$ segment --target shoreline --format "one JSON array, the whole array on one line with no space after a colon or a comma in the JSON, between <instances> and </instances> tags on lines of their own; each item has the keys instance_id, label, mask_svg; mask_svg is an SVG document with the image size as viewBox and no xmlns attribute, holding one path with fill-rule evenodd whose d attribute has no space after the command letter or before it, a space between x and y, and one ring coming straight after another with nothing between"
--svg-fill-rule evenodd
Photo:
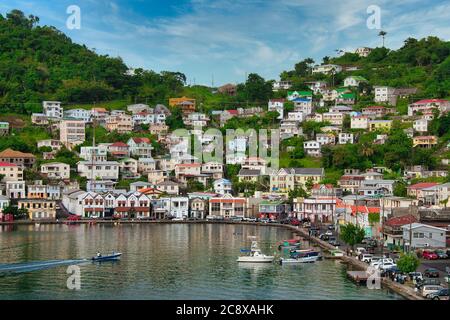
<instances>
[{"instance_id":1,"label":"shoreline","mask_svg":"<svg viewBox=\"0 0 450 320\"><path fill-rule=\"evenodd\" d=\"M222 224L266 226L271 227L280 227L288 229L293 232L297 233L302 237L310 240L314 242L323 249L328 250L333 250L337 248L323 241L316 237L311 237L306 229L300 227L289 225L274 223L248 222L243 221L239 222L233 221L208 221L204 220L182 221L160 220L137 220L139 221L129 220L122 221L118 220L91 220L69 221L64 220L58 221L51 220L53 221L24 221L0 222L0 226L31 225L39 224L48 225L60 225L103 224L110 224L114 225L127 224ZM381 278L381 284L394 292L409 300L426 300L420 296L410 287L394 282L387 278ZM351 266L357 270L366 271L369 266L354 257L344 255L341 257L335 257L344 263Z\"/></svg>"}]
</instances>

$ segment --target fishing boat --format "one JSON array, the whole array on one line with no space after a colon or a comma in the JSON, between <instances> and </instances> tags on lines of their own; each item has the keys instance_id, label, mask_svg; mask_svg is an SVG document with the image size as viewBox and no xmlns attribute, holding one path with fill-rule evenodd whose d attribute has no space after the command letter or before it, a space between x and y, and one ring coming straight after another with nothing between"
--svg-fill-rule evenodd
<instances>
[{"instance_id":1,"label":"fishing boat","mask_svg":"<svg viewBox=\"0 0 450 320\"><path fill-rule=\"evenodd\" d=\"M310 252L296 253L291 253L291 254L290 258L281 258L280 260L280 264L288 264L309 263L313 263L321 259L320 253L316 251L308 251Z\"/></svg>"},{"instance_id":2,"label":"fishing boat","mask_svg":"<svg viewBox=\"0 0 450 320\"><path fill-rule=\"evenodd\" d=\"M96 262L105 261L119 260L122 254L123 253L117 253L113 252L113 253L106 255L98 255L91 258L91 260Z\"/></svg>"},{"instance_id":3,"label":"fishing boat","mask_svg":"<svg viewBox=\"0 0 450 320\"><path fill-rule=\"evenodd\" d=\"M284 240L278 247L279 250L292 250L299 249L300 247L300 241L295 239L291 239L289 240Z\"/></svg>"},{"instance_id":4,"label":"fishing boat","mask_svg":"<svg viewBox=\"0 0 450 320\"><path fill-rule=\"evenodd\" d=\"M248 252L249 254L250 255L240 256L237 260L237 262L248 263L269 263L273 262L274 258L274 256L268 256L262 253L260 249L256 240L252 240L252 244L250 249L241 249L241 252Z\"/></svg>"}]
</instances>

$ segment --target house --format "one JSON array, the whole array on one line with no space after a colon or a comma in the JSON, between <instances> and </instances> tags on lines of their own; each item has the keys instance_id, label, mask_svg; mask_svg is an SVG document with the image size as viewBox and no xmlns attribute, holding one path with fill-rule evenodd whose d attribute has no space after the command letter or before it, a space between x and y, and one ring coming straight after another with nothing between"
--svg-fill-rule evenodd
<instances>
[{"instance_id":1,"label":"house","mask_svg":"<svg viewBox=\"0 0 450 320\"><path fill-rule=\"evenodd\" d=\"M365 130L368 129L369 125L369 118L368 116L358 115L356 116L352 116L351 119L351 129L361 129Z\"/></svg>"},{"instance_id":2,"label":"house","mask_svg":"<svg viewBox=\"0 0 450 320\"><path fill-rule=\"evenodd\" d=\"M124 134L129 133L133 131L134 124L133 123L132 116L125 114L112 114L106 118L106 128L109 132L116 131L120 134Z\"/></svg>"},{"instance_id":3,"label":"house","mask_svg":"<svg viewBox=\"0 0 450 320\"><path fill-rule=\"evenodd\" d=\"M196 100L191 98L183 97L179 98L170 98L169 101L169 106L174 107L180 107L184 117L191 113L195 112L196 108Z\"/></svg>"},{"instance_id":4,"label":"house","mask_svg":"<svg viewBox=\"0 0 450 320\"><path fill-rule=\"evenodd\" d=\"M207 163L203 163L201 169L201 173L210 175L214 179L220 179L223 177L224 167L222 163L218 162L205 162Z\"/></svg>"},{"instance_id":5,"label":"house","mask_svg":"<svg viewBox=\"0 0 450 320\"><path fill-rule=\"evenodd\" d=\"M0 152L0 162L5 162L15 164L23 168L30 168L34 165L36 158L33 154L29 153L25 153L8 148Z\"/></svg>"},{"instance_id":6,"label":"house","mask_svg":"<svg viewBox=\"0 0 450 320\"><path fill-rule=\"evenodd\" d=\"M51 148L52 151L58 151L62 148L62 144L60 140L51 139L48 139L44 140L39 140L37 143L37 148L39 149L43 147L47 147Z\"/></svg>"},{"instance_id":7,"label":"house","mask_svg":"<svg viewBox=\"0 0 450 320\"><path fill-rule=\"evenodd\" d=\"M48 125L50 123L49 119L45 114L39 113L32 113L31 120L32 124L34 124L40 126Z\"/></svg>"},{"instance_id":8,"label":"house","mask_svg":"<svg viewBox=\"0 0 450 320\"><path fill-rule=\"evenodd\" d=\"M68 119L63 119L60 123L60 140L68 149L72 149L73 147L83 143L85 140L85 122L82 120L72 119L66 118Z\"/></svg>"},{"instance_id":9,"label":"house","mask_svg":"<svg viewBox=\"0 0 450 320\"><path fill-rule=\"evenodd\" d=\"M128 147L129 145L129 150L131 155L134 156L146 158L151 158L151 151L153 148L151 142L149 138L141 137L131 137L127 142Z\"/></svg>"},{"instance_id":10,"label":"house","mask_svg":"<svg viewBox=\"0 0 450 320\"><path fill-rule=\"evenodd\" d=\"M289 90L292 86L292 82L290 81L277 81L273 83L273 88L272 86L273 91L285 90Z\"/></svg>"},{"instance_id":11,"label":"house","mask_svg":"<svg viewBox=\"0 0 450 320\"><path fill-rule=\"evenodd\" d=\"M230 180L222 178L214 181L213 186L214 192L219 195L231 194L232 192L232 184Z\"/></svg>"},{"instance_id":12,"label":"house","mask_svg":"<svg viewBox=\"0 0 450 320\"><path fill-rule=\"evenodd\" d=\"M94 146L85 147L81 147L80 150L80 158L81 158L87 161L99 162L106 161L107 159L107 147L104 145L100 145L93 147Z\"/></svg>"},{"instance_id":13,"label":"house","mask_svg":"<svg viewBox=\"0 0 450 320\"><path fill-rule=\"evenodd\" d=\"M46 117L51 118L59 119L63 118L63 109L61 106L61 102L57 101L43 101L43 113L44 113Z\"/></svg>"},{"instance_id":14,"label":"house","mask_svg":"<svg viewBox=\"0 0 450 320\"><path fill-rule=\"evenodd\" d=\"M367 83L368 81L364 77L358 76L349 76L344 79L344 87L358 87L360 83Z\"/></svg>"},{"instance_id":15,"label":"house","mask_svg":"<svg viewBox=\"0 0 450 320\"><path fill-rule=\"evenodd\" d=\"M6 196L10 199L22 199L26 197L26 194L25 189L26 185L25 181L6 181Z\"/></svg>"},{"instance_id":16,"label":"house","mask_svg":"<svg viewBox=\"0 0 450 320\"><path fill-rule=\"evenodd\" d=\"M300 126L298 121L283 120L280 124L280 138L282 139L286 139L290 138L294 136L299 136L303 134L303 130Z\"/></svg>"},{"instance_id":17,"label":"house","mask_svg":"<svg viewBox=\"0 0 450 320\"><path fill-rule=\"evenodd\" d=\"M49 195L48 196L47 189L47 185L43 184L43 180L37 180L27 185L27 193L26 198L29 199L47 199Z\"/></svg>"},{"instance_id":18,"label":"house","mask_svg":"<svg viewBox=\"0 0 450 320\"><path fill-rule=\"evenodd\" d=\"M317 141L311 140L309 141L305 141L303 144L304 150L308 156L319 157L321 156L321 143Z\"/></svg>"},{"instance_id":19,"label":"house","mask_svg":"<svg viewBox=\"0 0 450 320\"><path fill-rule=\"evenodd\" d=\"M386 103L391 105L395 105L396 101L395 88L390 87L386 86L374 86L374 92L375 98L374 96L374 101L378 103Z\"/></svg>"},{"instance_id":20,"label":"house","mask_svg":"<svg viewBox=\"0 0 450 320\"><path fill-rule=\"evenodd\" d=\"M353 108L350 106L336 105L331 107L330 106L329 112L332 113L336 113L349 114L353 112Z\"/></svg>"},{"instance_id":21,"label":"house","mask_svg":"<svg viewBox=\"0 0 450 320\"><path fill-rule=\"evenodd\" d=\"M247 157L241 165L241 169L246 169L259 170L263 176L266 174L267 165L267 161L263 158L259 157Z\"/></svg>"},{"instance_id":22,"label":"house","mask_svg":"<svg viewBox=\"0 0 450 320\"><path fill-rule=\"evenodd\" d=\"M335 145L335 137L333 134L329 133L318 133L320 134L316 134L316 141L321 145L319 146L326 145Z\"/></svg>"},{"instance_id":23,"label":"house","mask_svg":"<svg viewBox=\"0 0 450 320\"><path fill-rule=\"evenodd\" d=\"M418 132L423 133L428 131L428 120L426 119L418 119L413 122L413 127L414 131Z\"/></svg>"},{"instance_id":24,"label":"house","mask_svg":"<svg viewBox=\"0 0 450 320\"><path fill-rule=\"evenodd\" d=\"M145 175L154 170L156 170L156 163L154 159L152 158L142 158L142 157L138 159L138 164L137 162L138 168L138 172Z\"/></svg>"},{"instance_id":25,"label":"house","mask_svg":"<svg viewBox=\"0 0 450 320\"><path fill-rule=\"evenodd\" d=\"M287 192L295 189L296 188L303 188L309 183L313 184L318 183L324 178L324 168L282 168L277 171L272 173L270 176L270 191L275 192Z\"/></svg>"},{"instance_id":26,"label":"house","mask_svg":"<svg viewBox=\"0 0 450 320\"><path fill-rule=\"evenodd\" d=\"M133 114L137 114L143 112L151 113L151 108L146 104L133 104L127 106L127 111L132 113Z\"/></svg>"},{"instance_id":27,"label":"house","mask_svg":"<svg viewBox=\"0 0 450 320\"><path fill-rule=\"evenodd\" d=\"M231 194L226 194L220 197L214 197L210 198L209 203L209 214L213 216L218 216L226 218L229 218L234 216L245 217L247 208L246 203L246 199L244 198L233 197Z\"/></svg>"},{"instance_id":28,"label":"house","mask_svg":"<svg viewBox=\"0 0 450 320\"><path fill-rule=\"evenodd\" d=\"M121 160L120 161L120 172L122 176L122 179L135 179L140 178L140 174L138 172L138 160L131 158L126 158Z\"/></svg>"},{"instance_id":29,"label":"house","mask_svg":"<svg viewBox=\"0 0 450 320\"><path fill-rule=\"evenodd\" d=\"M0 173L3 177L0 182L13 181L19 181L23 180L23 168L19 166L16 164L8 162L0 162Z\"/></svg>"},{"instance_id":30,"label":"house","mask_svg":"<svg viewBox=\"0 0 450 320\"><path fill-rule=\"evenodd\" d=\"M352 193L356 193L356 190L358 190L362 184L363 180L365 180L364 176L357 174L345 174L338 180L338 184L342 189L343 191Z\"/></svg>"},{"instance_id":31,"label":"house","mask_svg":"<svg viewBox=\"0 0 450 320\"><path fill-rule=\"evenodd\" d=\"M195 193L193 194L188 194L189 200L189 217L192 217L198 219L205 219L208 214L209 208L209 198L216 195L214 195L207 197L202 197L200 193Z\"/></svg>"},{"instance_id":32,"label":"house","mask_svg":"<svg viewBox=\"0 0 450 320\"><path fill-rule=\"evenodd\" d=\"M219 87L217 90L219 93L231 96L235 96L237 91L237 86L229 83Z\"/></svg>"},{"instance_id":33,"label":"house","mask_svg":"<svg viewBox=\"0 0 450 320\"><path fill-rule=\"evenodd\" d=\"M52 220L56 219L56 201L52 200L42 199L23 199L18 201L18 208L28 210L28 216L30 220Z\"/></svg>"},{"instance_id":34,"label":"house","mask_svg":"<svg viewBox=\"0 0 450 320\"><path fill-rule=\"evenodd\" d=\"M313 92L309 91L288 91L287 96L287 100L292 101L298 98L303 98L307 99L312 100L313 96Z\"/></svg>"},{"instance_id":35,"label":"house","mask_svg":"<svg viewBox=\"0 0 450 320\"><path fill-rule=\"evenodd\" d=\"M323 81L312 81L308 82L305 82L305 83L314 93L315 94L321 94L326 90L328 86L327 82Z\"/></svg>"},{"instance_id":36,"label":"house","mask_svg":"<svg viewBox=\"0 0 450 320\"><path fill-rule=\"evenodd\" d=\"M422 190L426 188L432 187L438 185L438 183L430 182L425 182L421 183L418 183L411 185L407 187L407 195L411 197L413 197L417 199L424 198L424 196Z\"/></svg>"},{"instance_id":37,"label":"house","mask_svg":"<svg viewBox=\"0 0 450 320\"><path fill-rule=\"evenodd\" d=\"M350 105L355 104L356 100L356 95L353 93L340 93L336 99L336 103L339 104L348 104Z\"/></svg>"},{"instance_id":38,"label":"house","mask_svg":"<svg viewBox=\"0 0 450 320\"><path fill-rule=\"evenodd\" d=\"M384 222L382 231L384 243L384 245L390 247L394 246L398 246L403 247L404 243L403 236L403 231L402 227L407 225L411 225L417 222L417 218L414 215L408 214L400 216L391 218Z\"/></svg>"},{"instance_id":39,"label":"house","mask_svg":"<svg viewBox=\"0 0 450 320\"><path fill-rule=\"evenodd\" d=\"M313 67L312 72L313 74L317 73L328 74L338 73L342 71L342 67L340 65L330 64L326 64L322 65L317 65Z\"/></svg>"},{"instance_id":40,"label":"house","mask_svg":"<svg viewBox=\"0 0 450 320\"><path fill-rule=\"evenodd\" d=\"M421 113L423 114L429 112L434 110L432 109L437 109L442 113L444 113L450 111L450 101L441 99L424 99L413 103L408 106L408 116L413 116L417 114L417 113Z\"/></svg>"},{"instance_id":41,"label":"house","mask_svg":"<svg viewBox=\"0 0 450 320\"><path fill-rule=\"evenodd\" d=\"M338 138L338 144L353 144L354 142L354 138L353 133L339 133Z\"/></svg>"},{"instance_id":42,"label":"house","mask_svg":"<svg viewBox=\"0 0 450 320\"><path fill-rule=\"evenodd\" d=\"M368 123L369 131L389 131L391 128L392 124L392 120L369 120Z\"/></svg>"},{"instance_id":43,"label":"house","mask_svg":"<svg viewBox=\"0 0 450 320\"><path fill-rule=\"evenodd\" d=\"M406 224L402 226L403 234L402 240L405 245L406 246L413 249L420 248L446 248L446 229L420 223L414 223L410 224Z\"/></svg>"},{"instance_id":44,"label":"house","mask_svg":"<svg viewBox=\"0 0 450 320\"><path fill-rule=\"evenodd\" d=\"M9 134L9 123L7 122L0 122L0 136L5 136Z\"/></svg>"},{"instance_id":45,"label":"house","mask_svg":"<svg viewBox=\"0 0 450 320\"><path fill-rule=\"evenodd\" d=\"M437 145L437 137L435 136L415 136L417 137L413 137L413 147L417 147L424 148L428 149L433 147Z\"/></svg>"},{"instance_id":46,"label":"house","mask_svg":"<svg viewBox=\"0 0 450 320\"><path fill-rule=\"evenodd\" d=\"M45 176L50 179L70 179L70 165L66 164L67 163L55 162L51 163L42 164L41 167L41 174Z\"/></svg>"},{"instance_id":47,"label":"house","mask_svg":"<svg viewBox=\"0 0 450 320\"><path fill-rule=\"evenodd\" d=\"M86 177L87 179L91 179L118 180L119 176L119 170L120 164L116 161L111 161L95 162L94 164L90 161L81 161L77 163L77 170L80 176Z\"/></svg>"},{"instance_id":48,"label":"house","mask_svg":"<svg viewBox=\"0 0 450 320\"><path fill-rule=\"evenodd\" d=\"M108 116L109 112L104 108L101 107L91 108L91 120L101 125L105 125L106 123L106 119Z\"/></svg>"},{"instance_id":49,"label":"house","mask_svg":"<svg viewBox=\"0 0 450 320\"><path fill-rule=\"evenodd\" d=\"M222 127L228 120L229 120L234 117L238 116L239 114L238 110L232 109L230 110L225 110L220 113L220 121Z\"/></svg>"},{"instance_id":50,"label":"house","mask_svg":"<svg viewBox=\"0 0 450 320\"><path fill-rule=\"evenodd\" d=\"M238 176L239 182L251 182L255 183L259 181L261 175L261 171L258 169L247 169L241 168L237 176Z\"/></svg>"},{"instance_id":51,"label":"house","mask_svg":"<svg viewBox=\"0 0 450 320\"><path fill-rule=\"evenodd\" d=\"M177 218L185 218L189 217L189 197L165 197L151 203L154 210L154 214L160 216L170 217Z\"/></svg>"},{"instance_id":52,"label":"house","mask_svg":"<svg viewBox=\"0 0 450 320\"><path fill-rule=\"evenodd\" d=\"M284 104L286 100L284 99L270 99L268 103L268 111L275 111L279 113L279 116L276 118L282 120L284 116Z\"/></svg>"},{"instance_id":53,"label":"house","mask_svg":"<svg viewBox=\"0 0 450 320\"><path fill-rule=\"evenodd\" d=\"M166 170L155 170L150 172L149 172L147 176L148 182L153 184L155 185L160 182L164 181L165 179L169 177L169 174L170 172Z\"/></svg>"},{"instance_id":54,"label":"house","mask_svg":"<svg viewBox=\"0 0 450 320\"><path fill-rule=\"evenodd\" d=\"M150 125L149 130L150 133L154 135L158 136L158 140L160 140L165 136L167 135L169 128L167 125L162 123L163 124L154 124Z\"/></svg>"},{"instance_id":55,"label":"house","mask_svg":"<svg viewBox=\"0 0 450 320\"><path fill-rule=\"evenodd\" d=\"M159 190L170 195L179 195L179 191L180 187L179 184L173 181L169 180L165 180L155 184L155 187Z\"/></svg>"},{"instance_id":56,"label":"house","mask_svg":"<svg viewBox=\"0 0 450 320\"><path fill-rule=\"evenodd\" d=\"M88 180L86 183L86 191L89 192L95 192L99 193L112 192L115 190L115 186L117 182L110 180Z\"/></svg>"},{"instance_id":57,"label":"house","mask_svg":"<svg viewBox=\"0 0 450 320\"><path fill-rule=\"evenodd\" d=\"M356 49L355 52L359 57L366 57L371 53L373 49L368 47L360 47Z\"/></svg>"},{"instance_id":58,"label":"house","mask_svg":"<svg viewBox=\"0 0 450 320\"><path fill-rule=\"evenodd\" d=\"M184 118L184 123L186 126L197 127L206 127L209 121L210 120L206 114L198 112L193 112L186 115L188 116Z\"/></svg>"},{"instance_id":59,"label":"house","mask_svg":"<svg viewBox=\"0 0 450 320\"><path fill-rule=\"evenodd\" d=\"M120 159L122 159L130 156L130 152L129 148L130 148L128 144L119 141L111 144L107 147L107 151L114 157Z\"/></svg>"},{"instance_id":60,"label":"house","mask_svg":"<svg viewBox=\"0 0 450 320\"><path fill-rule=\"evenodd\" d=\"M390 113L394 113L394 109L390 108L387 108L383 106L370 106L362 109L362 114L368 116L382 117Z\"/></svg>"},{"instance_id":61,"label":"house","mask_svg":"<svg viewBox=\"0 0 450 320\"><path fill-rule=\"evenodd\" d=\"M312 113L312 98L308 97L299 97L292 100L292 101L294 104L294 111L303 113L304 115L308 115Z\"/></svg>"},{"instance_id":62,"label":"house","mask_svg":"<svg viewBox=\"0 0 450 320\"><path fill-rule=\"evenodd\" d=\"M118 195L115 199L113 208L114 212L114 217L119 218L150 218L150 209L151 199L145 194L138 192L131 192L127 194L122 194Z\"/></svg>"},{"instance_id":63,"label":"house","mask_svg":"<svg viewBox=\"0 0 450 320\"><path fill-rule=\"evenodd\" d=\"M79 108L75 109L73 109L65 111L64 113L64 117L66 118L70 118L83 121L86 123L91 122L91 120L92 114L90 110L83 109Z\"/></svg>"},{"instance_id":64,"label":"house","mask_svg":"<svg viewBox=\"0 0 450 320\"><path fill-rule=\"evenodd\" d=\"M302 198L297 198L293 199L293 212L295 216L299 219L308 219L313 222L318 222L325 223L333 221L335 215L336 209L337 198L332 196L320 196L316 197Z\"/></svg>"},{"instance_id":65,"label":"house","mask_svg":"<svg viewBox=\"0 0 450 320\"><path fill-rule=\"evenodd\" d=\"M322 114L322 122L330 122L331 125L340 126L342 126L343 125L344 115L343 113L330 112L326 112Z\"/></svg>"},{"instance_id":66,"label":"house","mask_svg":"<svg viewBox=\"0 0 450 320\"><path fill-rule=\"evenodd\" d=\"M289 215L290 211L290 205L281 200L262 200L259 204L259 217L262 218L268 218L272 220L280 220L285 218Z\"/></svg>"},{"instance_id":67,"label":"house","mask_svg":"<svg viewBox=\"0 0 450 320\"><path fill-rule=\"evenodd\" d=\"M0 194L0 222L3 222L4 220L3 210L8 207L9 207L10 203L10 202L9 198L5 196Z\"/></svg>"}]
</instances>

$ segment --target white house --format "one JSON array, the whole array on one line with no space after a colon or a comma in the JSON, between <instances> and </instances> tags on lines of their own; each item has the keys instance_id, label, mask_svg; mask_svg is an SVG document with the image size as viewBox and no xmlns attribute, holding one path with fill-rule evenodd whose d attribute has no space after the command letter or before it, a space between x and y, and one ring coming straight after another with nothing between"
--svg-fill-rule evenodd
<instances>
[{"instance_id":1,"label":"white house","mask_svg":"<svg viewBox=\"0 0 450 320\"><path fill-rule=\"evenodd\" d=\"M294 103L294 109L296 112L300 112L304 114L305 116L311 114L312 112L312 98L308 97L298 97L291 101Z\"/></svg>"},{"instance_id":2,"label":"white house","mask_svg":"<svg viewBox=\"0 0 450 320\"><path fill-rule=\"evenodd\" d=\"M334 73L338 73L342 71L342 67L340 65L330 64L326 64L322 65L318 65L313 67L312 72L313 74L317 73L330 74L334 72Z\"/></svg>"},{"instance_id":3,"label":"white house","mask_svg":"<svg viewBox=\"0 0 450 320\"><path fill-rule=\"evenodd\" d=\"M322 133L316 135L316 140L321 146L324 145L334 145L335 143L335 136L332 134L328 134Z\"/></svg>"},{"instance_id":4,"label":"white house","mask_svg":"<svg viewBox=\"0 0 450 320\"><path fill-rule=\"evenodd\" d=\"M352 116L351 119L351 129L368 129L369 125L369 118L368 116L364 116L360 115L358 116Z\"/></svg>"},{"instance_id":5,"label":"white house","mask_svg":"<svg viewBox=\"0 0 450 320\"><path fill-rule=\"evenodd\" d=\"M127 144L128 144L131 155L134 156L151 158L151 151L153 148L149 138L132 137L128 140Z\"/></svg>"},{"instance_id":6,"label":"white house","mask_svg":"<svg viewBox=\"0 0 450 320\"><path fill-rule=\"evenodd\" d=\"M70 165L66 164L67 163L55 162L51 163L42 164L41 167L41 174L45 176L50 179L70 179Z\"/></svg>"},{"instance_id":7,"label":"white house","mask_svg":"<svg viewBox=\"0 0 450 320\"><path fill-rule=\"evenodd\" d=\"M390 103L395 96L395 88L390 87L386 86L374 86L374 95L375 93L374 101L377 102L386 103Z\"/></svg>"},{"instance_id":8,"label":"white house","mask_svg":"<svg viewBox=\"0 0 450 320\"><path fill-rule=\"evenodd\" d=\"M9 198L3 195L0 195L0 221L2 221L3 217L3 209L9 206L10 202Z\"/></svg>"},{"instance_id":9,"label":"white house","mask_svg":"<svg viewBox=\"0 0 450 320\"><path fill-rule=\"evenodd\" d=\"M413 122L413 127L414 131L420 132L423 133L428 131L428 120L424 119L418 119Z\"/></svg>"},{"instance_id":10,"label":"white house","mask_svg":"<svg viewBox=\"0 0 450 320\"><path fill-rule=\"evenodd\" d=\"M26 197L26 193L25 189L26 185L25 181L6 181L6 196L11 199L19 199L24 198Z\"/></svg>"},{"instance_id":11,"label":"white house","mask_svg":"<svg viewBox=\"0 0 450 320\"><path fill-rule=\"evenodd\" d=\"M284 107L285 99L270 99L268 103L268 111L275 111L279 113L279 117L276 119L283 119L284 115Z\"/></svg>"},{"instance_id":12,"label":"white house","mask_svg":"<svg viewBox=\"0 0 450 320\"><path fill-rule=\"evenodd\" d=\"M304 149L307 154L311 156L317 157L321 155L321 144L317 141L312 140L304 142Z\"/></svg>"},{"instance_id":13,"label":"white house","mask_svg":"<svg viewBox=\"0 0 450 320\"><path fill-rule=\"evenodd\" d=\"M373 49L368 47L360 47L356 49L355 52L359 57L366 57L371 53Z\"/></svg>"},{"instance_id":14,"label":"white house","mask_svg":"<svg viewBox=\"0 0 450 320\"><path fill-rule=\"evenodd\" d=\"M87 123L91 121L91 118L92 114L90 110L83 109L79 108L75 109L68 110L64 112L64 116L68 118L73 118L79 120L81 120Z\"/></svg>"},{"instance_id":15,"label":"white house","mask_svg":"<svg viewBox=\"0 0 450 320\"><path fill-rule=\"evenodd\" d=\"M107 160L107 155L108 147L105 145L83 147L80 148L80 158L81 158L87 161L102 162Z\"/></svg>"},{"instance_id":16,"label":"white house","mask_svg":"<svg viewBox=\"0 0 450 320\"><path fill-rule=\"evenodd\" d=\"M80 161L77 165L77 169L80 176L86 177L88 179L96 179L113 180L117 180L119 177L119 170L120 164L116 161L111 161L95 162L93 166L91 161Z\"/></svg>"},{"instance_id":17,"label":"white house","mask_svg":"<svg viewBox=\"0 0 450 320\"><path fill-rule=\"evenodd\" d=\"M232 183L227 179L219 179L215 181L214 182L214 192L221 195L227 194L231 194L232 190Z\"/></svg>"},{"instance_id":18,"label":"white house","mask_svg":"<svg viewBox=\"0 0 450 320\"><path fill-rule=\"evenodd\" d=\"M63 109L61 106L61 102L57 101L43 101L43 113L49 118L54 118L59 119L63 118Z\"/></svg>"},{"instance_id":19,"label":"white house","mask_svg":"<svg viewBox=\"0 0 450 320\"><path fill-rule=\"evenodd\" d=\"M349 76L344 79L344 87L358 87L360 83L364 82L368 82L367 81L365 78L358 76Z\"/></svg>"},{"instance_id":20,"label":"white house","mask_svg":"<svg viewBox=\"0 0 450 320\"><path fill-rule=\"evenodd\" d=\"M291 88L292 87L292 83L289 81L277 81L273 83L273 91L283 90L287 90Z\"/></svg>"},{"instance_id":21,"label":"white house","mask_svg":"<svg viewBox=\"0 0 450 320\"><path fill-rule=\"evenodd\" d=\"M402 226L403 234L403 241L405 244L409 244L411 239L409 247L414 248L446 248L446 229L424 224L418 223L412 223L411 226L408 224Z\"/></svg>"},{"instance_id":22,"label":"white house","mask_svg":"<svg viewBox=\"0 0 450 320\"><path fill-rule=\"evenodd\" d=\"M338 138L338 143L341 144L353 144L354 142L354 138L353 133L339 133Z\"/></svg>"},{"instance_id":23,"label":"white house","mask_svg":"<svg viewBox=\"0 0 450 320\"><path fill-rule=\"evenodd\" d=\"M189 209L189 198L187 197L172 197L168 198L161 198L162 202L163 200L164 209L167 215L176 218L183 218L188 217Z\"/></svg>"}]
</instances>

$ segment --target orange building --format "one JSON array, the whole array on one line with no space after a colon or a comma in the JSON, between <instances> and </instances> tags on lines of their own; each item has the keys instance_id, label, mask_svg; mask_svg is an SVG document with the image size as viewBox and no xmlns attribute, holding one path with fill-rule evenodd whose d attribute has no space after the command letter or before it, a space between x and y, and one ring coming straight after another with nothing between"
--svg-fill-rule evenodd
<instances>
[{"instance_id":1,"label":"orange building","mask_svg":"<svg viewBox=\"0 0 450 320\"><path fill-rule=\"evenodd\" d=\"M174 107L180 107L184 116L186 116L191 113L195 112L196 108L196 100L191 98L183 97L179 98L170 98L169 101L169 106Z\"/></svg>"}]
</instances>

